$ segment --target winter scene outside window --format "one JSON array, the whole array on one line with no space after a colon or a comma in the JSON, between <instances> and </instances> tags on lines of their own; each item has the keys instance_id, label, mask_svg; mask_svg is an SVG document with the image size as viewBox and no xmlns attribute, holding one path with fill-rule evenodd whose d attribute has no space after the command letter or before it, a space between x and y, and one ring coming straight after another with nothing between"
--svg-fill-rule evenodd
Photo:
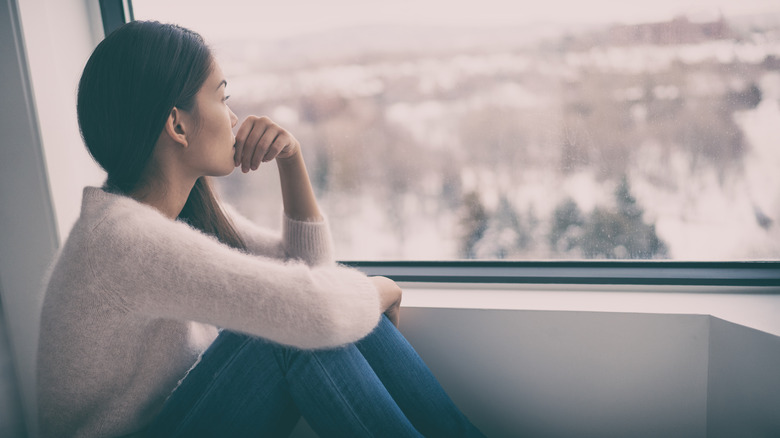
<instances>
[{"instance_id":1,"label":"winter scene outside window","mask_svg":"<svg viewBox=\"0 0 780 438\"><path fill-rule=\"evenodd\" d=\"M440 0L383 2L344 0L321 2L214 2L133 0L134 17L178 23L204 34L227 76L231 107L241 120L249 114L268 115L299 139L318 198L331 224L340 260L592 259L756 260L780 258L780 1L596 1L553 0L527 8L513 1L491 0L466 5ZM258 223L278 228L282 202L273 162L248 175L240 172L216 180L221 197Z\"/></svg>"}]
</instances>

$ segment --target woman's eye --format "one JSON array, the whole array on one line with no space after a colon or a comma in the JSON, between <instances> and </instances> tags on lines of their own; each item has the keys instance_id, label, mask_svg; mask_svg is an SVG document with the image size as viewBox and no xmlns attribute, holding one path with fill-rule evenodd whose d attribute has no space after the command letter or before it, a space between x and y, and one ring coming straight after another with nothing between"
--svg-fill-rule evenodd
<instances>
[{"instance_id":1,"label":"woman's eye","mask_svg":"<svg viewBox=\"0 0 780 438\"><path fill-rule=\"evenodd\" d=\"M230 95L228 95L223 98L223 102L226 102L230 97Z\"/></svg>"}]
</instances>

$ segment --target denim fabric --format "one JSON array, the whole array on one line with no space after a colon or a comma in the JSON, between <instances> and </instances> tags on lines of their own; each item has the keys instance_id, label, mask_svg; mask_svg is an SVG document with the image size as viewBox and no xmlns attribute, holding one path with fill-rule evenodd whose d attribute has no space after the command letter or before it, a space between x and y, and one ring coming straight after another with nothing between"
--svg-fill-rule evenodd
<instances>
[{"instance_id":1,"label":"denim fabric","mask_svg":"<svg viewBox=\"0 0 780 438\"><path fill-rule=\"evenodd\" d=\"M148 430L150 436L169 437L288 437L302 414L320 437L479 437L483 436L457 408L413 348L383 314L380 324L363 340L340 348L323 350L302 350L277 344L263 339L224 330L187 375L166 402L161 412Z\"/></svg>"}]
</instances>

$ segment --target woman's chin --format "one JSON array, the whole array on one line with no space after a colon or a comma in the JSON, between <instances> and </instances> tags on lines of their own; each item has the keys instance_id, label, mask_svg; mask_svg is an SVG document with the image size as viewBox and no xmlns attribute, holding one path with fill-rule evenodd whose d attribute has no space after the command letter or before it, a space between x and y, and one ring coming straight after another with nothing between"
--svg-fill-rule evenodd
<instances>
[{"instance_id":1,"label":"woman's chin","mask_svg":"<svg viewBox=\"0 0 780 438\"><path fill-rule=\"evenodd\" d=\"M218 177L227 176L231 174L235 169L236 168L233 162L231 161L229 166L227 166L227 165L222 168L218 169L214 169L207 175L213 177Z\"/></svg>"},{"instance_id":2,"label":"woman's chin","mask_svg":"<svg viewBox=\"0 0 780 438\"><path fill-rule=\"evenodd\" d=\"M231 162L231 166L228 168L226 168L225 172L224 172L219 176L227 176L233 173L233 172L236 168Z\"/></svg>"}]
</instances>

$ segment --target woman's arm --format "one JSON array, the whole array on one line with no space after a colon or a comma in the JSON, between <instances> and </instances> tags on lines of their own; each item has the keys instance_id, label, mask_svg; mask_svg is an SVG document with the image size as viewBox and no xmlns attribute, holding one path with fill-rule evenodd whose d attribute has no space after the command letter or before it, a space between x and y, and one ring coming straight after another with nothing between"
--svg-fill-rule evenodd
<instances>
[{"instance_id":1,"label":"woman's arm","mask_svg":"<svg viewBox=\"0 0 780 438\"><path fill-rule=\"evenodd\" d=\"M285 226L292 224L304 225L308 222L320 222L324 221L317 204L303 158L299 142L287 131L266 117L249 116L242 124L236 136L236 147L235 164L242 167L244 173L258 168L261 162L266 162L276 159L279 172L285 213L286 217ZM383 277L373 277L372 281L378 291L382 309L396 326L398 325L402 292L395 282Z\"/></svg>"},{"instance_id":2,"label":"woman's arm","mask_svg":"<svg viewBox=\"0 0 780 438\"><path fill-rule=\"evenodd\" d=\"M280 343L306 348L331 347L356 341L369 333L379 320L383 303L380 291L368 277L353 269L332 265L311 267L299 262L286 262L250 255L233 249L182 223L171 221L151 209L139 213L138 208L117 207L99 225L90 231L87 253L89 258L88 271L102 288L104 296L128 311L156 317L196 321L264 337Z\"/></svg>"},{"instance_id":3,"label":"woman's arm","mask_svg":"<svg viewBox=\"0 0 780 438\"><path fill-rule=\"evenodd\" d=\"M306 168L299 146L292 155L285 158L277 157L276 161L279 171L282 194L285 214L291 219L301 221L320 221L323 219L317 204Z\"/></svg>"},{"instance_id":4,"label":"woman's arm","mask_svg":"<svg viewBox=\"0 0 780 438\"><path fill-rule=\"evenodd\" d=\"M317 204L298 140L287 131L267 117L248 116L241 124L236 135L234 162L244 173L258 169L262 163L276 159L281 185L284 208L283 239L287 257L301 259L311 266L334 262L330 232ZM252 233L253 227L245 226L247 232ZM251 235L248 242L251 246Z\"/></svg>"},{"instance_id":5,"label":"woman's arm","mask_svg":"<svg viewBox=\"0 0 780 438\"><path fill-rule=\"evenodd\" d=\"M314 266L334 263L333 246L329 227L326 221L312 222L294 220L283 214L282 233L258 226L249 219L240 214L231 205L222 203L223 209L235 226L236 230L243 239L248 251L252 254L274 258L282 260L289 259L301 260L310 266Z\"/></svg>"},{"instance_id":6,"label":"woman's arm","mask_svg":"<svg viewBox=\"0 0 780 438\"><path fill-rule=\"evenodd\" d=\"M266 117L249 116L242 123L236 135L234 162L236 166L241 166L243 173L258 169L261 163L276 160L279 172L284 209L283 233L286 253L288 257L301 259L312 265L334 262L331 240L327 224L318 207L302 155L300 144L294 136Z\"/></svg>"}]
</instances>

